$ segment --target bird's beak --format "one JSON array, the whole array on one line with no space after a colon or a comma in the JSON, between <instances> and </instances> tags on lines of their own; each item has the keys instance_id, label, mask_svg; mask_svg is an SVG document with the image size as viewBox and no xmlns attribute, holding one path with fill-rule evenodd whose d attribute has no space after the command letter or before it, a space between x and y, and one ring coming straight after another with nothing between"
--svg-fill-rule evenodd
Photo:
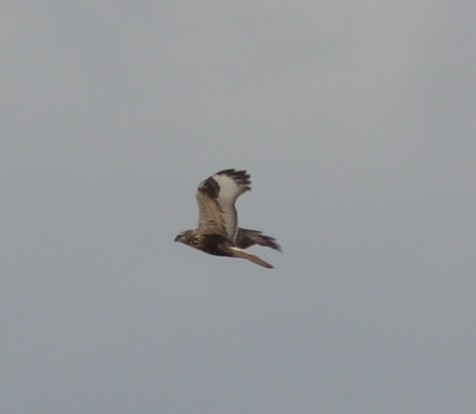
<instances>
[{"instance_id":1,"label":"bird's beak","mask_svg":"<svg viewBox=\"0 0 476 414\"><path fill-rule=\"evenodd\" d=\"M179 234L175 237L174 242L181 241L181 239L182 235L180 234Z\"/></svg>"}]
</instances>

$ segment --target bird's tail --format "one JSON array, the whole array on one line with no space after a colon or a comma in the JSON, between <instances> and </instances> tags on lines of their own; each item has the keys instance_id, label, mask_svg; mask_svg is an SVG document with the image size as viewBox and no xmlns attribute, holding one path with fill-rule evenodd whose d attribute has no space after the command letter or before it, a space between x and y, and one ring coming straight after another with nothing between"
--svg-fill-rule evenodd
<instances>
[{"instance_id":1,"label":"bird's tail","mask_svg":"<svg viewBox=\"0 0 476 414\"><path fill-rule=\"evenodd\" d=\"M274 267L270 264L263 260L257 256L251 254L241 249L234 247L231 248L231 249L233 257L236 257L245 259L250 261L256 264L264 267L269 269L273 269Z\"/></svg>"}]
</instances>

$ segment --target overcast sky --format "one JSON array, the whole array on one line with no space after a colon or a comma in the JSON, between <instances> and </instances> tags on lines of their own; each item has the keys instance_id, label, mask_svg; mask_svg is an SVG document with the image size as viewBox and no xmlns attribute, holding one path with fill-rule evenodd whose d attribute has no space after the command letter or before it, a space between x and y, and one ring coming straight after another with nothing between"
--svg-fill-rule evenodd
<instances>
[{"instance_id":1,"label":"overcast sky","mask_svg":"<svg viewBox=\"0 0 476 414\"><path fill-rule=\"evenodd\" d=\"M1 414L170 413L471 414L476 412L476 189L476 7L474 1L237 1L25 1L5 1L0 16L1 86L0 161L1 176L0 403ZM251 250L276 266L272 272L246 261L211 256L172 241L177 233L196 224L195 188L202 179L225 167L249 170L254 188L238 200L240 224L278 238L284 254L257 246Z\"/></svg>"}]
</instances>

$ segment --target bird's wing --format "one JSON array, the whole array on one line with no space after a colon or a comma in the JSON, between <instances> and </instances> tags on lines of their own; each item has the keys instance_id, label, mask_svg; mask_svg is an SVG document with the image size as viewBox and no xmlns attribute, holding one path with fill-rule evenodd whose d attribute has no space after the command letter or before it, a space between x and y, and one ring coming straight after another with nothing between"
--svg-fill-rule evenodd
<instances>
[{"instance_id":1,"label":"bird's wing","mask_svg":"<svg viewBox=\"0 0 476 414\"><path fill-rule=\"evenodd\" d=\"M225 235L230 241L234 241L237 234L237 213L235 207L236 199L243 193L251 189L250 175L243 170L227 169L218 172L205 180L199 185L196 196L199 207L199 216L198 225L199 231L206 233L217 233Z\"/></svg>"},{"instance_id":2,"label":"bird's wing","mask_svg":"<svg viewBox=\"0 0 476 414\"><path fill-rule=\"evenodd\" d=\"M269 269L273 269L275 267L274 266L260 258L260 257L253 255L247 252L246 251L236 247L230 247L229 251L233 257L242 258Z\"/></svg>"},{"instance_id":3,"label":"bird's wing","mask_svg":"<svg viewBox=\"0 0 476 414\"><path fill-rule=\"evenodd\" d=\"M221 211L216 199L197 189L196 198L199 208L198 231L203 234L219 234L228 239L227 233L225 229Z\"/></svg>"},{"instance_id":4,"label":"bird's wing","mask_svg":"<svg viewBox=\"0 0 476 414\"><path fill-rule=\"evenodd\" d=\"M263 246L265 246L281 251L281 248L274 238L263 234L259 231L241 228L238 228L235 244L238 247L244 249L256 244Z\"/></svg>"}]
</instances>

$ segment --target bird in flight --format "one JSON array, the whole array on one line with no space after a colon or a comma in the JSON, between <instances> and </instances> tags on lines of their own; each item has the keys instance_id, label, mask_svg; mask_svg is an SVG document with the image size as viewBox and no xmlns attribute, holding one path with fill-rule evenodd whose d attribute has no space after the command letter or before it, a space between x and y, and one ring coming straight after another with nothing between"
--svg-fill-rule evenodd
<instances>
[{"instance_id":1,"label":"bird in flight","mask_svg":"<svg viewBox=\"0 0 476 414\"><path fill-rule=\"evenodd\" d=\"M237 212L235 208L235 202L240 195L251 189L250 175L244 170L227 169L218 172L199 184L196 194L199 211L198 224L197 228L183 231L176 236L175 240L212 255L242 258L272 270L273 266L262 259L243 250L256 244L282 251L274 238L262 234L262 232L238 227Z\"/></svg>"}]
</instances>

